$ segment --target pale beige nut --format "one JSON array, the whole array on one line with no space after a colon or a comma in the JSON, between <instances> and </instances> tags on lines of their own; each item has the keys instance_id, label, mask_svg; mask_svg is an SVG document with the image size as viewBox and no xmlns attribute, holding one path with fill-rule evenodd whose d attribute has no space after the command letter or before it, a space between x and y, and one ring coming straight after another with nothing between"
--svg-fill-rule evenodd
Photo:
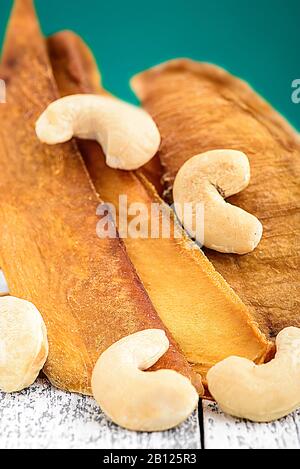
<instances>
[{"instance_id":1,"label":"pale beige nut","mask_svg":"<svg viewBox=\"0 0 300 469\"><path fill-rule=\"evenodd\" d=\"M255 422L269 422L284 417L300 407L300 328L291 327L283 330L276 339L277 353L272 361L263 365L256 365L247 359L236 357L230 357L211 368L207 375L209 390L224 412L236 417L245 418Z\"/></svg>"},{"instance_id":2,"label":"pale beige nut","mask_svg":"<svg viewBox=\"0 0 300 469\"><path fill-rule=\"evenodd\" d=\"M144 372L159 360L169 348L169 341L163 330L146 330L127 337L116 343L103 353L95 367L92 378L92 388L94 397L107 416L115 423L129 430L142 431L159 431L169 429L176 426L182 422L193 412L197 405L199 397L194 387L187 378L173 370L160 370L152 372Z\"/></svg>"},{"instance_id":3,"label":"pale beige nut","mask_svg":"<svg viewBox=\"0 0 300 469\"><path fill-rule=\"evenodd\" d=\"M43 320L37 308L31 303L27 301L8 296L0 299L0 390L9 393L20 391L28 387L34 382L45 363L48 355L48 345L46 328Z\"/></svg>"},{"instance_id":4,"label":"pale beige nut","mask_svg":"<svg viewBox=\"0 0 300 469\"><path fill-rule=\"evenodd\" d=\"M112 97L108 96L91 95L85 94L64 97L52 103L39 118L36 125L36 132L39 139L43 142L49 144L56 144L65 142L74 137L99 141L106 156L107 165L113 168L125 170L135 170L149 162L159 149L161 139L158 129L151 117L142 109Z\"/></svg>"},{"instance_id":5,"label":"pale beige nut","mask_svg":"<svg viewBox=\"0 0 300 469\"><path fill-rule=\"evenodd\" d=\"M246 254L254 250L258 245L261 239L263 231L262 225L256 217L242 209L226 202L225 199L242 191L250 184L250 165L247 156L243 153L232 150L214 150L193 157L184 164L175 179L173 191L176 212L181 222L189 234L206 247L224 253ZM197 209L203 205L204 220L196 220ZM196 223L203 223L203 239L199 239ZM192 217L185 216L188 211L187 203L192 209Z\"/></svg>"}]
</instances>

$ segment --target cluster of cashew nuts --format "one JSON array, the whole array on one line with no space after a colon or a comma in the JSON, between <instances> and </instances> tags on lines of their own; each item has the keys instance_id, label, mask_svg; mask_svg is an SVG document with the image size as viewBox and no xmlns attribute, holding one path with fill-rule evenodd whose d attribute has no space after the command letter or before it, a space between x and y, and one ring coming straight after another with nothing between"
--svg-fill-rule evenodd
<instances>
[{"instance_id":1,"label":"cluster of cashew nuts","mask_svg":"<svg viewBox=\"0 0 300 469\"><path fill-rule=\"evenodd\" d=\"M164 331L155 329L142 331L124 338L107 349L100 357L94 368L92 379L93 394L102 409L112 421L129 430L146 431L160 431L175 427L186 419L197 406L199 396L188 378L172 370L147 371L165 354L169 347L169 342ZM245 358L231 357L216 365L207 373L208 384L210 392L224 411L235 416L259 422L268 422L284 416L298 408L300 404L300 329L291 327L284 330L277 336L277 354L270 363L258 366ZM46 328L39 311L29 302L11 297L0 298L0 390L12 393L26 388L34 382L45 363L48 353L48 346Z\"/></svg>"},{"instance_id":2,"label":"cluster of cashew nuts","mask_svg":"<svg viewBox=\"0 0 300 469\"><path fill-rule=\"evenodd\" d=\"M155 372L145 372L168 350L169 342L163 331L147 330L125 338L108 349L100 358L94 370L92 382L93 393L102 408L113 421L126 428L134 430L161 430L177 425L191 413L197 404L198 398L195 390L187 378L171 370L163 370ZM200 240L206 247L224 253L246 254L257 248L263 233L263 226L256 217L236 206L227 203L225 199L244 190L250 183L250 165L246 154L232 150L215 150L191 157L180 170L175 180L173 191L176 213L188 233L197 240L197 231L195 224L197 205L202 203L204 210L204 239ZM51 104L37 122L36 131L41 141L50 144L63 143L74 136L98 140L103 149L109 166L125 170L136 169L148 162L158 150L160 143L160 136L156 126L148 114L140 109L113 98L88 95L79 95L61 99ZM300 381L297 377L300 354L300 329L290 328L283 331L277 338L277 355L272 362L260 366L241 358L231 357L211 369L207 377L210 392L225 411L231 414L257 421L269 421L287 414L300 404ZM191 206L193 216L187 221L184 216L184 204Z\"/></svg>"},{"instance_id":3,"label":"cluster of cashew nuts","mask_svg":"<svg viewBox=\"0 0 300 469\"><path fill-rule=\"evenodd\" d=\"M169 347L169 341L164 331L160 330L145 330L125 338L114 344L101 355L94 369L92 380L92 388L94 396L103 410L114 422L127 429L141 431L158 431L172 428L185 420L197 406L199 397L196 390L188 378L172 370L161 370L154 372L144 372L151 367L165 354ZM46 327L41 315L35 306L31 302L8 296L0 298L0 390L9 393L20 391L30 386L36 379L47 359L48 353L48 344Z\"/></svg>"},{"instance_id":4,"label":"cluster of cashew nuts","mask_svg":"<svg viewBox=\"0 0 300 469\"><path fill-rule=\"evenodd\" d=\"M184 421L196 408L199 396L188 378L172 370L147 371L165 354L169 347L169 342L163 330L145 330L125 338L114 344L100 356L92 375L92 388L94 396L104 412L117 424L131 430L155 431L169 429ZM194 214L200 202L204 207L204 246L225 253L246 254L255 249L261 240L263 229L261 223L252 215L237 207L225 202L226 198L238 193L247 187L250 181L250 166L247 156L241 152L230 150L217 150L194 156L180 169L174 184L174 200L178 215L184 213L183 204L190 204ZM101 144L109 166L125 170L135 170L149 161L159 149L160 135L155 123L145 111L108 96L77 95L60 99L49 106L39 119L36 126L37 135L42 142L53 144L66 142L74 136L87 139L95 139ZM300 405L300 329L288 328L281 332L277 339L277 354L271 363L258 366L243 358L231 357L213 367L207 377L210 392L224 411L232 415L256 421L269 421L285 416ZM46 360L48 353L48 345L45 325L39 312L31 303L11 297L0 298L0 389L7 392L13 392L23 389L33 383ZM193 221L188 223L182 218L182 222L191 236L197 237Z\"/></svg>"},{"instance_id":5,"label":"cluster of cashew nuts","mask_svg":"<svg viewBox=\"0 0 300 469\"><path fill-rule=\"evenodd\" d=\"M144 371L151 367L168 350L169 342L162 330L147 330L125 338L108 349L100 358L94 370L92 382L93 393L101 408L113 421L126 428L133 430L155 431L167 429L177 425L188 417L197 405L198 395L189 380L178 373L170 370L162 370L150 373ZM277 354L271 362L261 365L256 365L249 360L237 357L230 357L211 368L207 376L209 390L224 412L237 417L245 418L257 422L269 422L283 417L300 407L300 328L289 327L283 330L277 337Z\"/></svg>"}]
</instances>

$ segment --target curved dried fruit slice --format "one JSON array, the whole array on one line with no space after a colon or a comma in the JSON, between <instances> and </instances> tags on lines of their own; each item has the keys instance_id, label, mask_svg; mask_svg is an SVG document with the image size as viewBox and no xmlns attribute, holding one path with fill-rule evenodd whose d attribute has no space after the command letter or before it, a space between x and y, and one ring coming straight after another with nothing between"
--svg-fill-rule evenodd
<instances>
[{"instance_id":1,"label":"curved dried fruit slice","mask_svg":"<svg viewBox=\"0 0 300 469\"><path fill-rule=\"evenodd\" d=\"M1 64L1 77L6 78L8 103L0 107L0 163L1 167L0 190L0 223L1 266L5 274L11 294L32 301L39 309L47 325L49 344L49 357L44 370L51 382L60 388L87 394L91 393L90 383L92 370L100 354L115 342L123 337L148 328L165 329L128 257L121 239L98 239L95 229L99 220L95 212L101 202L90 180L80 154L74 143L49 147L40 143L35 134L35 122L47 105L58 98L57 89L53 76L46 49L30 0L18 0L10 23ZM171 338L172 346L155 367L173 368L191 379L195 375Z\"/></svg>"},{"instance_id":2,"label":"curved dried fruit slice","mask_svg":"<svg viewBox=\"0 0 300 469\"><path fill-rule=\"evenodd\" d=\"M246 84L218 67L189 60L174 60L151 69L135 77L131 83L143 105L156 121L162 136L160 156L164 171L164 179L167 196L171 194L174 179L179 169L187 159L206 151L225 148L242 151L249 157L252 173L250 186L244 191L228 200L257 217L264 225L264 235L259 247L251 254L241 257L221 254L207 250L207 255L217 269L242 299L261 328L269 337L274 338L284 328L290 326L300 326L300 215L300 137L284 119Z\"/></svg>"}]
</instances>

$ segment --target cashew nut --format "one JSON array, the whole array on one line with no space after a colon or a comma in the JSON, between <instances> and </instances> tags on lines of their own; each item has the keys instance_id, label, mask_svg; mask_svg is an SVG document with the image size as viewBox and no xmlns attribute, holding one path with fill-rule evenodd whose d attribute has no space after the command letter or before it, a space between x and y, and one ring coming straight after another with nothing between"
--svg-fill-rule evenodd
<instances>
[{"instance_id":1,"label":"cashew nut","mask_svg":"<svg viewBox=\"0 0 300 469\"><path fill-rule=\"evenodd\" d=\"M39 139L43 142L51 145L68 141L74 136L83 139L90 139L98 141L106 155L107 165L113 168L128 170L135 170L147 163L158 151L160 144L160 134L152 118L142 109L109 96L91 95L75 95L65 97L54 102L45 110L36 123L36 132Z\"/></svg>"},{"instance_id":2,"label":"cashew nut","mask_svg":"<svg viewBox=\"0 0 300 469\"><path fill-rule=\"evenodd\" d=\"M244 358L234 357L228 358L211 368L207 375L209 390L224 412L237 417L246 418L255 422L269 422L285 416L300 407L300 328L291 327L283 330L278 336L276 341L277 347L277 354L271 362L259 366Z\"/></svg>"},{"instance_id":3,"label":"cashew nut","mask_svg":"<svg viewBox=\"0 0 300 469\"><path fill-rule=\"evenodd\" d=\"M173 189L175 209L180 220L190 235L209 248L224 253L246 254L254 250L260 242L263 231L262 225L256 217L238 207L227 203L224 199L240 192L248 186L250 181L250 168L249 161L246 155L240 152L232 150L215 150L195 156L186 162L180 170L176 178ZM195 228L196 208L200 204L204 205L204 240L197 239L197 232ZM192 207L192 218L187 221L183 218L184 208L188 202Z\"/></svg>"},{"instance_id":4,"label":"cashew nut","mask_svg":"<svg viewBox=\"0 0 300 469\"><path fill-rule=\"evenodd\" d=\"M173 370L160 370L152 372L144 372L156 363L165 353L169 347L169 342L163 330L146 330L127 337L116 343L103 353L95 367L92 378L92 388L94 397L102 409L111 420L126 429L138 431L159 431L169 429L176 426L185 420L196 408L199 397L194 387L187 378Z\"/></svg>"},{"instance_id":5,"label":"cashew nut","mask_svg":"<svg viewBox=\"0 0 300 469\"><path fill-rule=\"evenodd\" d=\"M34 382L45 363L48 355L48 345L46 328L43 320L37 308L30 302L16 298L7 296L0 299L0 389L5 392L11 393L25 389Z\"/></svg>"}]
</instances>

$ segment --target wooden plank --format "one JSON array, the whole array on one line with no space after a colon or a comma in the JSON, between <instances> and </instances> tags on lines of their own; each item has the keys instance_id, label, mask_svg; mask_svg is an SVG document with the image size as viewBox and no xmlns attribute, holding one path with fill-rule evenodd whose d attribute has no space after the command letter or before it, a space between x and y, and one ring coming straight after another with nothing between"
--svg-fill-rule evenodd
<instances>
[{"instance_id":1,"label":"wooden plank","mask_svg":"<svg viewBox=\"0 0 300 469\"><path fill-rule=\"evenodd\" d=\"M300 449L300 410L285 418L269 424L258 424L230 417L221 412L215 403L203 401L203 412L204 440L206 449Z\"/></svg>"},{"instance_id":2,"label":"wooden plank","mask_svg":"<svg viewBox=\"0 0 300 469\"><path fill-rule=\"evenodd\" d=\"M25 391L12 395L0 393L0 449L138 449L200 449L200 433L197 412L179 427L173 430L160 433L138 433L126 431L118 427L107 420L93 399L89 397L64 392L52 387L46 379L39 379L35 384Z\"/></svg>"}]
</instances>

